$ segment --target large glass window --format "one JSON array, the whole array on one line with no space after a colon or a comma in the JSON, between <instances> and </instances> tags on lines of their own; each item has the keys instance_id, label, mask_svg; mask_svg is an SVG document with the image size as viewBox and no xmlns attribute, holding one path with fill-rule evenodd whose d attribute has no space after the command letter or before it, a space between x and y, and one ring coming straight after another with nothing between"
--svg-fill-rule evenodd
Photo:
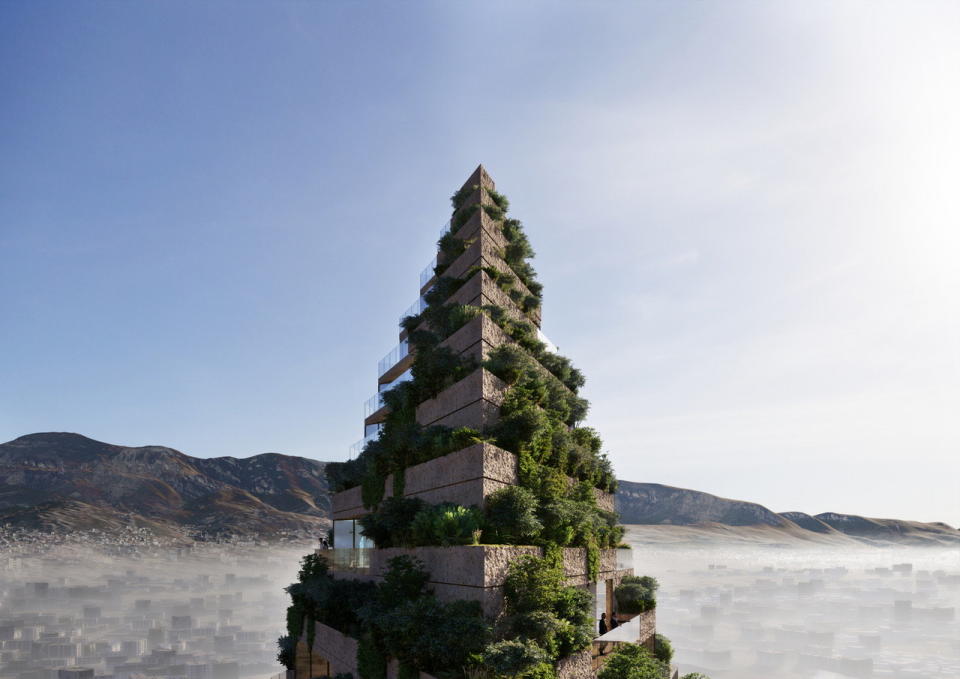
<instances>
[{"instance_id":1,"label":"large glass window","mask_svg":"<svg viewBox=\"0 0 960 679\"><path fill-rule=\"evenodd\" d=\"M333 522L334 549L369 549L375 546L372 540L363 535L361 531L361 527L356 520L339 520Z\"/></svg>"}]
</instances>

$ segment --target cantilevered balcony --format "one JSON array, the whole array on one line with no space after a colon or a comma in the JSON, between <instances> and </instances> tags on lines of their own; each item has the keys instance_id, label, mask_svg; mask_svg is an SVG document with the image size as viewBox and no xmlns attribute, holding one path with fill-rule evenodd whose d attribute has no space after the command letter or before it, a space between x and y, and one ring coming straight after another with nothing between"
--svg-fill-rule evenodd
<instances>
[{"instance_id":1,"label":"cantilevered balcony","mask_svg":"<svg viewBox=\"0 0 960 679\"><path fill-rule=\"evenodd\" d=\"M431 284L435 276L435 272L434 270L438 262L437 256L434 256L425 268L420 272L420 287L421 293L424 293L426 288Z\"/></svg>"},{"instance_id":2,"label":"cantilevered balcony","mask_svg":"<svg viewBox=\"0 0 960 679\"><path fill-rule=\"evenodd\" d=\"M409 344L405 338L383 358L379 361L378 368L378 382L382 384L391 382L395 379L402 373L409 368L412 363L412 356L409 352Z\"/></svg>"},{"instance_id":3,"label":"cantilevered balcony","mask_svg":"<svg viewBox=\"0 0 960 679\"><path fill-rule=\"evenodd\" d=\"M364 404L364 418L365 420L385 406L383 396L383 392L379 392L367 400Z\"/></svg>"}]
</instances>

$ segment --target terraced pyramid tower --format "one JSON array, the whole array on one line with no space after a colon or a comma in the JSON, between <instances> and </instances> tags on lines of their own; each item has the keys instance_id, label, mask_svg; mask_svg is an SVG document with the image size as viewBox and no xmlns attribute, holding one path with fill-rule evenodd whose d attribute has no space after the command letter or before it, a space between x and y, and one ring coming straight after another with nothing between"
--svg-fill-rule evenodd
<instances>
[{"instance_id":1,"label":"terraced pyramid tower","mask_svg":"<svg viewBox=\"0 0 960 679\"><path fill-rule=\"evenodd\" d=\"M420 278L420 298L402 318L398 345L378 366L378 393L366 404L363 438L352 461L331 466L333 547L305 566L308 576L292 587L290 655L295 653L296 679L349 673L362 679L425 675L592 676L597 668L596 617L614 617L614 586L633 570L617 565L621 532L614 509L615 478L594 430L580 426L588 406L577 394L584 378L541 333L541 287L528 260L534 255L519 221L507 218L508 202L481 165L452 197L454 212L439 241L437 256ZM620 628L624 640L652 643L653 611Z\"/></svg>"}]
</instances>

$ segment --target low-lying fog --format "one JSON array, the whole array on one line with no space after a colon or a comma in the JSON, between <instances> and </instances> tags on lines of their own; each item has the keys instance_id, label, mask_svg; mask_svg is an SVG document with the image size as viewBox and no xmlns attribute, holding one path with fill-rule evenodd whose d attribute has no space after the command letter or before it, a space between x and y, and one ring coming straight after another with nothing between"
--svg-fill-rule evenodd
<instances>
[{"instance_id":1,"label":"low-lying fog","mask_svg":"<svg viewBox=\"0 0 960 679\"><path fill-rule=\"evenodd\" d=\"M628 530L628 539L634 546L634 571L656 576L661 584L657 609L658 631L672 639L681 673L701 671L716 679L822 679L846 677L897 678L960 677L960 626L956 613L960 605L960 550L953 548L855 548L724 546L715 543L697 546L643 544Z\"/></svg>"},{"instance_id":2,"label":"low-lying fog","mask_svg":"<svg viewBox=\"0 0 960 679\"><path fill-rule=\"evenodd\" d=\"M96 675L111 675L116 679L130 679L137 676L184 677L188 679L259 679L279 673L283 668L276 663L276 638L284 631L287 596L282 589L295 578L300 558L314 545L199 544L189 549L143 541L138 544L76 537L67 544L50 544L46 538L27 544L21 539L0 548L0 679L58 679L58 668L77 665L93 669ZM87 679L82 675L72 674L68 679Z\"/></svg>"},{"instance_id":3,"label":"low-lying fog","mask_svg":"<svg viewBox=\"0 0 960 679\"><path fill-rule=\"evenodd\" d=\"M943 549L880 549L770 548L716 545L690 546L640 544L631 534L636 573L655 575L661 583L657 610L658 630L672 640L681 673L701 671L716 679L781 679L960 677L960 625L955 614L960 602L960 551ZM118 544L75 537L69 544L19 541L0 545L0 679L58 679L58 668L75 665L93 668L96 674L131 679L135 674L193 679L260 679L277 673L275 638L283 632L286 597L282 589L294 579L300 557L312 547L307 545L201 544L190 550L150 542Z\"/></svg>"}]
</instances>

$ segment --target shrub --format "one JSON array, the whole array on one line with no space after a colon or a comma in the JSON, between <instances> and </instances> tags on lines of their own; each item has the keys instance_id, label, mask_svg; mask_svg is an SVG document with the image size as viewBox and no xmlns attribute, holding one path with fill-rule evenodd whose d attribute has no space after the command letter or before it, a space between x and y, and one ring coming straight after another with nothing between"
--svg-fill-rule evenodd
<instances>
[{"instance_id":1,"label":"shrub","mask_svg":"<svg viewBox=\"0 0 960 679\"><path fill-rule=\"evenodd\" d=\"M531 677L533 672L538 676L543 676L544 666L550 667L548 676L554 674L549 664L550 659L547 653L536 644L530 641L512 640L505 640L489 645L483 654L483 663L491 669L497 676L506 677Z\"/></svg>"},{"instance_id":2,"label":"shrub","mask_svg":"<svg viewBox=\"0 0 960 679\"><path fill-rule=\"evenodd\" d=\"M654 656L662 662L668 664L673 660L674 650L669 639L660 633L656 633L654 640Z\"/></svg>"},{"instance_id":3,"label":"shrub","mask_svg":"<svg viewBox=\"0 0 960 679\"><path fill-rule=\"evenodd\" d=\"M288 669L294 669L296 660L296 648L297 640L289 635L278 637L278 648L277 661Z\"/></svg>"},{"instance_id":4,"label":"shrub","mask_svg":"<svg viewBox=\"0 0 960 679\"><path fill-rule=\"evenodd\" d=\"M384 580L379 592L381 605L386 608L394 607L404 602L412 600L427 594L426 585L429 579L429 575L424 568L421 560L407 556L392 557L388 562L388 569L384 576Z\"/></svg>"},{"instance_id":5,"label":"shrub","mask_svg":"<svg viewBox=\"0 0 960 679\"><path fill-rule=\"evenodd\" d=\"M544 648L554 660L588 647L592 639L592 619L591 615L592 599L588 591L565 585L562 567L548 563L546 559L527 556L513 562L504 583L506 629L523 630L526 635L538 634Z\"/></svg>"},{"instance_id":6,"label":"shrub","mask_svg":"<svg viewBox=\"0 0 960 679\"><path fill-rule=\"evenodd\" d=\"M622 644L617 647L607 660L603 667L597 675L597 679L665 679L669 674L669 666L652 656L647 649L637 644Z\"/></svg>"},{"instance_id":7,"label":"shrub","mask_svg":"<svg viewBox=\"0 0 960 679\"><path fill-rule=\"evenodd\" d=\"M326 476L332 492L339 492L360 485L366 473L366 465L365 460L359 457L345 462L336 462L328 463L325 468Z\"/></svg>"},{"instance_id":8,"label":"shrub","mask_svg":"<svg viewBox=\"0 0 960 679\"><path fill-rule=\"evenodd\" d=\"M411 526L418 513L425 507L425 503L417 498L391 497L384 500L376 510L364 516L359 519L363 534L372 540L377 547L395 547L413 545Z\"/></svg>"},{"instance_id":9,"label":"shrub","mask_svg":"<svg viewBox=\"0 0 960 679\"><path fill-rule=\"evenodd\" d=\"M660 587L655 578L648 576L625 576L614 592L619 612L630 614L638 614L656 607L656 591Z\"/></svg>"},{"instance_id":10,"label":"shrub","mask_svg":"<svg viewBox=\"0 0 960 679\"><path fill-rule=\"evenodd\" d=\"M398 679L419 679L420 673L416 666L409 663L404 662L399 664L398 671Z\"/></svg>"},{"instance_id":11,"label":"shrub","mask_svg":"<svg viewBox=\"0 0 960 679\"><path fill-rule=\"evenodd\" d=\"M463 203L480 185L465 185L451 196L451 203L454 211L459 210Z\"/></svg>"},{"instance_id":12,"label":"shrub","mask_svg":"<svg viewBox=\"0 0 960 679\"><path fill-rule=\"evenodd\" d=\"M489 625L483 617L478 602L457 601L445 604L438 601L426 587L429 577L419 560L404 556L391 559L383 583L361 612L367 626L388 656L395 657L401 662L429 672L441 672L446 669L460 670L468 662L470 657L481 652L490 637Z\"/></svg>"},{"instance_id":13,"label":"shrub","mask_svg":"<svg viewBox=\"0 0 960 679\"><path fill-rule=\"evenodd\" d=\"M365 634L359 640L357 647L357 669L361 679L385 679L387 672L387 659L383 653L378 647L371 634Z\"/></svg>"},{"instance_id":14,"label":"shrub","mask_svg":"<svg viewBox=\"0 0 960 679\"><path fill-rule=\"evenodd\" d=\"M534 544L543 527L537 516L538 502L534 494L529 489L519 486L508 486L495 492L486 498L483 541L489 544Z\"/></svg>"},{"instance_id":15,"label":"shrub","mask_svg":"<svg viewBox=\"0 0 960 679\"><path fill-rule=\"evenodd\" d=\"M510 564L509 571L503 586L505 601L508 612L512 614L521 614L552 607L552 603L557 599L564 584L563 572L560 568L549 564L543 559L529 555L521 557Z\"/></svg>"},{"instance_id":16,"label":"shrub","mask_svg":"<svg viewBox=\"0 0 960 679\"><path fill-rule=\"evenodd\" d=\"M451 221L451 227L450 232L454 233L460 229L473 215L479 209L479 205L475 203L458 210L455 214Z\"/></svg>"},{"instance_id":17,"label":"shrub","mask_svg":"<svg viewBox=\"0 0 960 679\"><path fill-rule=\"evenodd\" d=\"M435 545L446 546L475 544L477 534L480 529L480 513L478 509L463 507L449 502L437 505L428 505L422 508L414 518L410 529L413 545Z\"/></svg>"},{"instance_id":18,"label":"shrub","mask_svg":"<svg viewBox=\"0 0 960 679\"><path fill-rule=\"evenodd\" d=\"M489 625L483 617L478 602L457 601L446 604L429 595L405 602L395 608L384 611L376 626L380 637L392 656L425 670L435 672L446 667L460 668L467 663L471 655L482 651L489 638Z\"/></svg>"},{"instance_id":19,"label":"shrub","mask_svg":"<svg viewBox=\"0 0 960 679\"><path fill-rule=\"evenodd\" d=\"M509 201L506 196L492 189L487 189L487 192L493 201L500 209L504 213L509 212Z\"/></svg>"}]
</instances>

